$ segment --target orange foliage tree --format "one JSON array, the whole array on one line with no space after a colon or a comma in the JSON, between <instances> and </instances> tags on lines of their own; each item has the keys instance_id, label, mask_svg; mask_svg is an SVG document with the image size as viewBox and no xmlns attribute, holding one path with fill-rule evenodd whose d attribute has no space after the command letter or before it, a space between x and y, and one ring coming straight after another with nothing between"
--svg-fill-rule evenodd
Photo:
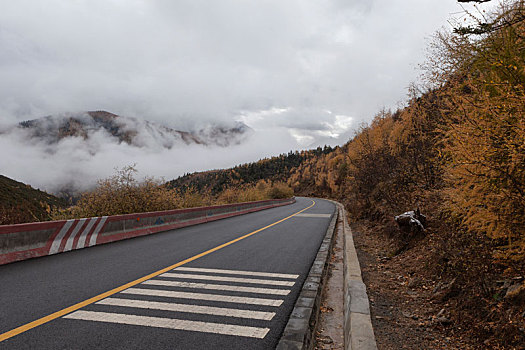
<instances>
[{"instance_id":1,"label":"orange foliage tree","mask_svg":"<svg viewBox=\"0 0 525 350\"><path fill-rule=\"evenodd\" d=\"M448 116L443 128L445 135L445 150L447 159L448 191L451 212L463 222L468 230L483 233L495 239L505 239L508 243L506 253L522 259L525 249L525 26L522 21L490 32L480 39L457 35L439 37L445 61L451 63L448 70L435 70L436 76L448 88L448 97L455 108ZM499 21L509 18L523 17L525 13L523 1L518 1L495 16Z\"/></svg>"}]
</instances>

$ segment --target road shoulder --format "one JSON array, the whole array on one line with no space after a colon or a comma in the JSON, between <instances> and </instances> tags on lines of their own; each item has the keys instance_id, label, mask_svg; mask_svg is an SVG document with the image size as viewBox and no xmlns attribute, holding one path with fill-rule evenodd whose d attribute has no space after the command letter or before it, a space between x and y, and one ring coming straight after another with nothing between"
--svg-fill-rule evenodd
<instances>
[{"instance_id":1,"label":"road shoulder","mask_svg":"<svg viewBox=\"0 0 525 350\"><path fill-rule=\"evenodd\" d=\"M324 284L326 283L330 253L334 242L333 238L338 216L338 211L336 207L334 212L324 238L304 284L276 349L280 350L289 349L309 349L313 348L314 342L314 337L317 325L319 315Z\"/></svg>"}]
</instances>

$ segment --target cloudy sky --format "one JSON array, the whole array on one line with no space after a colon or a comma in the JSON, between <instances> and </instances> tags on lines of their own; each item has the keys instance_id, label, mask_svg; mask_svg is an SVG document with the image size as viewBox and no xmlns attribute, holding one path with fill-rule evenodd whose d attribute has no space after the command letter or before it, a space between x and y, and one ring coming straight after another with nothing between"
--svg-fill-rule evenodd
<instances>
[{"instance_id":1,"label":"cloudy sky","mask_svg":"<svg viewBox=\"0 0 525 350\"><path fill-rule=\"evenodd\" d=\"M209 123L230 124L240 120L256 131L247 144L234 150L206 150L207 162L199 162L176 153L178 168L154 167L153 175L172 177L184 172L232 165L287 151L320 145L345 143L360 122L369 121L380 108L395 108L406 99L406 87L419 76L417 65L423 62L429 38L437 29L449 27L447 20L462 10L455 0L267 0L260 1L141 0L16 0L0 0L0 126L51 114L91 110L105 110L115 113L155 121L184 130L197 129ZM33 182L38 181L4 159L0 163L0 172ZM30 157L35 150L26 150L25 157ZM5 148L10 146L6 140L0 140Z\"/></svg>"}]
</instances>

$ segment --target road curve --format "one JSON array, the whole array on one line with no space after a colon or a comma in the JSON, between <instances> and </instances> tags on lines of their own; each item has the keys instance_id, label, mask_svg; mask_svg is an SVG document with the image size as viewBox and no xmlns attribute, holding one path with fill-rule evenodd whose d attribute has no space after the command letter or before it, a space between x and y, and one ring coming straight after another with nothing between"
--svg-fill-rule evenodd
<instances>
[{"instance_id":1,"label":"road curve","mask_svg":"<svg viewBox=\"0 0 525 350\"><path fill-rule=\"evenodd\" d=\"M0 266L0 349L273 349L277 343L336 208L331 202L298 197L295 204L208 223L51 256Z\"/></svg>"}]
</instances>

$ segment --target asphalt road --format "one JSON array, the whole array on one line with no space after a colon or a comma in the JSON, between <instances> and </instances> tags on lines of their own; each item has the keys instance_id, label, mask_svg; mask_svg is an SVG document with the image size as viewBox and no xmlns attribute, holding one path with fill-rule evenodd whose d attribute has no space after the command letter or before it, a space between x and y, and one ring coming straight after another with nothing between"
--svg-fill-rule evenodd
<instances>
[{"instance_id":1,"label":"asphalt road","mask_svg":"<svg viewBox=\"0 0 525 350\"><path fill-rule=\"evenodd\" d=\"M296 198L298 203L208 223L70 252L0 266L0 339L8 332L18 328L20 333L0 342L1 349L273 349L277 343L326 231L335 207L331 202L315 199L315 206L312 199ZM131 287L107 294L91 303L89 299L171 266L179 266L160 275L143 279ZM254 234L213 251L213 249L257 230ZM64 309L68 311L53 317L53 313ZM31 322L40 319L42 324L35 327ZM82 307L70 307L83 302ZM306 208L299 215L289 217ZM190 257L192 261L180 264Z\"/></svg>"}]
</instances>

